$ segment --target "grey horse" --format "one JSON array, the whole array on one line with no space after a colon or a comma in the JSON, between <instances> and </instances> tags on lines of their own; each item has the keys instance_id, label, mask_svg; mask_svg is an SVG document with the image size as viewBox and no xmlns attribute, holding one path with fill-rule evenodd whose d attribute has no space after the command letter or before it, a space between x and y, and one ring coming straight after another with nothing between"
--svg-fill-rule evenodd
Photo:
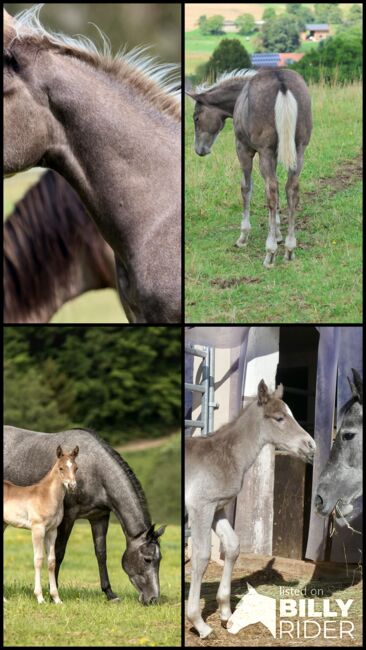
<instances>
[{"instance_id":1,"label":"grey horse","mask_svg":"<svg viewBox=\"0 0 366 650\"><path fill-rule=\"evenodd\" d=\"M189 438L185 443L185 500L191 527L192 543L192 574L188 602L187 615L202 639L208 637L212 631L211 627L204 622L200 610L200 594L202 579L210 559L210 532L212 528L219 537L223 548L225 563L217 597L221 620L226 623L231 616L230 599L232 569L240 550L238 538L226 516L224 508L241 490L245 473L255 461L262 448L268 443L278 449L300 458L306 462L312 462L315 446L313 439L295 420L289 408L282 399L283 389L281 384L272 395L262 379L258 386L257 398L250 402L235 420L223 426L215 433L207 437Z\"/></svg>"},{"instance_id":2,"label":"grey horse","mask_svg":"<svg viewBox=\"0 0 366 650\"><path fill-rule=\"evenodd\" d=\"M306 84L300 75L291 70L250 70L235 71L222 75L216 83L209 87L200 87L188 93L196 102L194 113L196 153L201 156L208 155L227 118L233 118L237 153L243 173L241 188L244 206L241 233L236 245L240 247L246 245L250 228L250 203L252 192L252 168L254 155L258 151L260 171L264 179L269 213L269 232L266 243L266 256L263 264L268 268L273 265L278 242L282 241L279 210L278 185L276 174L277 163L282 162L288 172L286 192L289 211L288 216L289 221L288 234L285 241L285 261L293 259L296 245L295 228L295 213L299 198L299 176L302 169L305 149L310 140L312 125L310 96Z\"/></svg>"},{"instance_id":3,"label":"grey horse","mask_svg":"<svg viewBox=\"0 0 366 650\"><path fill-rule=\"evenodd\" d=\"M83 429L70 430L52 434L31 431L10 426L4 426L4 479L21 486L31 485L39 481L48 471L54 460L55 445L73 449L76 445L84 450L78 462L78 482L76 491L66 495L64 503L64 517L58 528L55 551L56 555L56 579L63 559L68 540L75 522L79 518L88 519L91 525L95 551L99 568L101 587L108 600L116 600L117 596L111 589L107 568L106 537L109 523L110 513L114 512L123 530L126 540L126 549L122 557L122 566L139 594L139 601L145 605L157 602L160 596L159 569L161 558L159 539L165 529L165 525L155 531L150 517L144 493L138 480L128 465L118 453L92 431Z\"/></svg>"},{"instance_id":4,"label":"grey horse","mask_svg":"<svg viewBox=\"0 0 366 650\"><path fill-rule=\"evenodd\" d=\"M352 368L353 380L348 378L352 395L350 399L342 408L343 415L340 427L333 444L329 458L321 474L316 492L315 505L318 513L323 516L329 515L335 508L335 515L339 517L349 514L353 509L352 502L362 494L362 447L363 425L363 382L361 376L356 370Z\"/></svg>"}]
</instances>

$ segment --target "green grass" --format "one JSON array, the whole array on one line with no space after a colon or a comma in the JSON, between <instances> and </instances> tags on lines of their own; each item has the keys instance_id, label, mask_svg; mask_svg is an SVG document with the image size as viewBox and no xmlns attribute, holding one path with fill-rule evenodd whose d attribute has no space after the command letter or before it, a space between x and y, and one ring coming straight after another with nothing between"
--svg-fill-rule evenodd
<instances>
[{"instance_id":1,"label":"green grass","mask_svg":"<svg viewBox=\"0 0 366 650\"><path fill-rule=\"evenodd\" d=\"M202 159L195 155L193 145L192 101L186 101L185 181L186 322L360 322L362 317L362 240L361 211L362 182L346 168L360 152L361 132L361 85L355 84L345 87L312 86L311 90L314 127L310 144L305 153L304 168L300 178L300 204L296 222L298 245L294 262L286 265L283 259L283 245L279 246L275 267L269 271L263 267L268 222L263 180L259 174L257 156L254 168L254 190L251 209L252 228L248 247L241 249L233 247L239 234L242 209L240 187L241 175L239 163L236 157L232 121L228 121L210 156ZM283 169L279 169L281 207L285 206L284 186L285 174ZM238 280L236 286L222 287L222 281ZM283 232L286 232L286 210L282 210Z\"/></svg>"},{"instance_id":2,"label":"green grass","mask_svg":"<svg viewBox=\"0 0 366 650\"><path fill-rule=\"evenodd\" d=\"M138 595L121 568L121 559L125 546L125 539L120 526L114 523L110 525L108 533L108 566L112 587L122 600L118 603L108 603L100 590L97 565L89 523L77 522L72 533L60 574L60 596L64 604L57 607L48 601L47 588L47 572L45 566L42 573L42 583L46 600L45 605L38 605L33 594L34 582L33 559L31 536L29 531L8 528L5 534L4 591L7 601L4 610L4 646L181 646L181 531L179 526L169 526L161 539L162 559L160 571L161 601L158 606L144 607L138 601Z\"/></svg>"},{"instance_id":3,"label":"green grass","mask_svg":"<svg viewBox=\"0 0 366 650\"><path fill-rule=\"evenodd\" d=\"M108 568L112 587L121 599L121 603L108 603L100 590L98 570L89 523L80 521L76 523L70 538L60 574L60 595L64 605L55 606L47 601L45 605L38 605L33 594L34 578L31 536L29 531L8 528L5 533L4 570L5 595L9 602L5 603L5 646L180 646L181 586L181 531L180 470L181 464L180 433L167 438L159 447L123 452L123 456L138 476L146 494L153 523L169 524L161 540L162 560L160 572L161 594L161 603L155 607L146 608L139 604L137 593L122 570L120 562L125 546L125 538L116 518L112 516L107 538ZM47 571L44 565L42 583L45 596L47 592Z\"/></svg>"}]
</instances>

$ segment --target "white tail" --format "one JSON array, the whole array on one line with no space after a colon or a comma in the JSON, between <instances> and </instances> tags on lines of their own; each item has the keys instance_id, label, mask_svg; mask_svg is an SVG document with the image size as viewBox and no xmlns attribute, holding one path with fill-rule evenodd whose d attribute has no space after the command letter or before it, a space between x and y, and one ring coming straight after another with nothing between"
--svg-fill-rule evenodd
<instances>
[{"instance_id":1,"label":"white tail","mask_svg":"<svg viewBox=\"0 0 366 650\"><path fill-rule=\"evenodd\" d=\"M297 120L297 103L295 97L288 89L286 93L278 92L275 104L275 121L278 138L278 161L283 163L287 170L291 169L295 170L297 166L297 157L295 141L295 135Z\"/></svg>"}]
</instances>

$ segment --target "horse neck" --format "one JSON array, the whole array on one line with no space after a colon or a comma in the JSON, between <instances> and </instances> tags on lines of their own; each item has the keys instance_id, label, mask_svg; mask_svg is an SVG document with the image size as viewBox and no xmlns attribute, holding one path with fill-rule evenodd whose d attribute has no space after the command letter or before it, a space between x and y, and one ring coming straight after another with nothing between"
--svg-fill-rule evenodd
<instances>
[{"instance_id":1,"label":"horse neck","mask_svg":"<svg viewBox=\"0 0 366 650\"><path fill-rule=\"evenodd\" d=\"M110 500L110 505L120 524L128 541L145 531L151 526L151 521L143 491L139 483L127 464L123 459L117 460L109 455L103 455L104 463L104 471L106 475L106 483L108 486L108 496Z\"/></svg>"},{"instance_id":2,"label":"horse neck","mask_svg":"<svg viewBox=\"0 0 366 650\"><path fill-rule=\"evenodd\" d=\"M4 321L15 323L48 322L52 317L65 303L89 290L115 286L113 253L100 236L96 228L72 190L61 177L56 180L56 175L49 171L27 194L17 205L14 211L8 218L4 226ZM28 236L27 232L33 232L33 237ZM34 239L39 243L37 249ZM42 264L38 263L41 256ZM42 242L46 243L40 248Z\"/></svg>"},{"instance_id":3,"label":"horse neck","mask_svg":"<svg viewBox=\"0 0 366 650\"><path fill-rule=\"evenodd\" d=\"M261 411L257 404L257 400L253 400L242 412L235 421L227 425L222 428L222 434L219 430L215 436L221 436L226 439L231 449L235 450L233 453L240 472L243 473L248 470L255 461L266 442L264 437L261 432Z\"/></svg>"},{"instance_id":4,"label":"horse neck","mask_svg":"<svg viewBox=\"0 0 366 650\"><path fill-rule=\"evenodd\" d=\"M134 88L71 57L62 57L62 61L53 58L54 64L51 71L51 109L55 118L54 143L46 157L48 165L62 174L76 190L88 209L103 236L122 260L134 258L142 240L152 243L148 236L149 229L156 229L157 219L160 228L164 229L164 223L168 224L167 237L172 237L180 218L180 198L177 190L180 186L180 123L171 116L161 113L157 107L150 105Z\"/></svg>"},{"instance_id":5,"label":"horse neck","mask_svg":"<svg viewBox=\"0 0 366 650\"><path fill-rule=\"evenodd\" d=\"M246 82L243 78L239 80L233 80L231 83L225 82L212 89L207 91L206 98L210 104L226 112L228 116L233 117L234 110L236 102Z\"/></svg>"}]
</instances>

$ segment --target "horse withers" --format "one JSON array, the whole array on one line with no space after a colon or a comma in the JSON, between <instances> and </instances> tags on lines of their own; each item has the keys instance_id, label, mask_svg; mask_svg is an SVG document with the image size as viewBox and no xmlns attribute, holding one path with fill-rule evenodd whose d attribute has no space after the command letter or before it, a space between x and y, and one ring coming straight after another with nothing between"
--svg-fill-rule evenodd
<instances>
[{"instance_id":1,"label":"horse withers","mask_svg":"<svg viewBox=\"0 0 366 650\"><path fill-rule=\"evenodd\" d=\"M334 510L336 518L340 519L352 512L355 499L362 495L362 447L363 425L363 381L357 370L352 369L352 379L348 378L351 391L351 397L343 407L341 411L342 421L331 450L329 458L320 476L315 498L315 506L318 513L323 517L330 515Z\"/></svg>"},{"instance_id":2,"label":"horse withers","mask_svg":"<svg viewBox=\"0 0 366 650\"><path fill-rule=\"evenodd\" d=\"M185 441L185 499L191 528L192 544L192 573L187 612L188 617L202 638L208 637L213 630L203 621L200 609L200 594L202 579L210 559L211 543L210 532L212 527L222 542L225 563L217 597L221 620L226 623L231 615L230 601L232 568L240 552L239 540L226 516L224 508L241 490L245 473L252 465L263 447L267 444L271 444L277 449L299 458L306 462L312 462L315 446L313 439L297 422L286 403L282 400L283 390L282 384L271 394L262 379L258 386L257 398L250 402L235 420L223 426L215 433L206 437L193 437Z\"/></svg>"},{"instance_id":3,"label":"horse withers","mask_svg":"<svg viewBox=\"0 0 366 650\"><path fill-rule=\"evenodd\" d=\"M44 603L41 582L41 571L43 560L43 547L45 546L48 562L48 572L51 598L56 605L62 603L58 593L55 574L56 561L55 552L55 543L57 535L57 529L63 519L64 509L63 504L66 491L76 489L76 476L77 466L75 459L80 449L76 446L71 453L64 453L59 444L57 450L57 460L49 472L36 484L28 486L18 486L9 481L4 480L4 530L7 525L31 530L34 553L35 581L34 593L39 604Z\"/></svg>"},{"instance_id":4,"label":"horse withers","mask_svg":"<svg viewBox=\"0 0 366 650\"><path fill-rule=\"evenodd\" d=\"M264 179L269 216L269 231L266 243L266 255L263 266L269 267L273 265L278 243L282 241L276 168L278 162L282 162L288 173L286 192L288 207L288 232L285 242L285 261L293 260L296 245L295 228L295 213L299 198L299 177L302 169L305 149L310 140L312 125L310 96L306 84L300 75L292 70L259 69L261 70L242 70L224 74L210 87L201 86L188 94L196 101L194 113L195 133L195 152L201 156L208 155L227 118L233 118L237 154L243 173L241 188L244 207L240 236L236 243L239 248L247 243L250 227L250 203L252 192L252 168L254 155L258 151L260 171Z\"/></svg>"}]
</instances>

